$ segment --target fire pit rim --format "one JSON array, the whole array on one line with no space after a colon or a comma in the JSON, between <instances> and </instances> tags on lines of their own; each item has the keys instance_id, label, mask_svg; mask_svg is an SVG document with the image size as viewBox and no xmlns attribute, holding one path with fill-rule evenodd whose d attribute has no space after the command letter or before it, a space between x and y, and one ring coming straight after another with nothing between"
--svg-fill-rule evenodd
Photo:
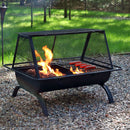
<instances>
[{"instance_id":1,"label":"fire pit rim","mask_svg":"<svg viewBox=\"0 0 130 130\"><path fill-rule=\"evenodd\" d=\"M57 76L45 78L40 78L34 77L28 74L26 74L22 72L21 72L18 70L14 68L16 67L12 68L7 66L11 65L13 64L6 64L3 66L11 70L26 76L29 78L33 79L34 80L43 80L56 79L60 79L69 77L73 77L77 76L88 75L95 74L98 72L93 71L95 72L89 72L77 74L72 74L61 76ZM115 71L122 70L122 68L118 66L114 65L112 66L116 68L110 68L106 70L99 70L98 73L101 73L110 72Z\"/></svg>"}]
</instances>

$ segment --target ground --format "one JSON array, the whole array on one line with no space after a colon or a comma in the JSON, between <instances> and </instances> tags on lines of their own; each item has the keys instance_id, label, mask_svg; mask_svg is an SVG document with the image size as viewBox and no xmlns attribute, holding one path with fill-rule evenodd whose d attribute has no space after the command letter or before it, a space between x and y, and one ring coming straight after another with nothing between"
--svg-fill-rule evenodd
<instances>
[{"instance_id":1,"label":"ground","mask_svg":"<svg viewBox=\"0 0 130 130\"><path fill-rule=\"evenodd\" d=\"M106 94L102 88L99 85L78 87L78 89L74 88L73 89L61 90L50 92L46 92L41 94L45 100L48 108L49 116L45 117L38 102L36 98L29 93L22 89L19 90L18 95L14 98L11 97L13 90L18 84L16 80L14 72L8 71L4 67L0 68L0 129L7 129L14 128L25 129L23 128L30 129L37 129L39 128L45 130L85 130L89 129L100 130L106 130L119 129L123 130L130 129L130 106L129 102L130 96L129 92L130 82L130 54L126 55L113 55L112 58L113 63L121 67L123 69L120 71L114 71L111 75L110 79L106 83L112 93L115 102L113 104L109 104Z\"/></svg>"}]
</instances>

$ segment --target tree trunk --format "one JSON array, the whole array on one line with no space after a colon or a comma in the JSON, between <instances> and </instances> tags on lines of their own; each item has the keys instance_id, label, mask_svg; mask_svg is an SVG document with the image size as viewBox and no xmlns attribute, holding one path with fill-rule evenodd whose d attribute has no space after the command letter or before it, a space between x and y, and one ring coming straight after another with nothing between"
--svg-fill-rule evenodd
<instances>
[{"instance_id":1,"label":"tree trunk","mask_svg":"<svg viewBox=\"0 0 130 130\"><path fill-rule=\"evenodd\" d=\"M20 6L24 6L24 1L26 0L20 0Z\"/></svg>"},{"instance_id":2,"label":"tree trunk","mask_svg":"<svg viewBox=\"0 0 130 130\"><path fill-rule=\"evenodd\" d=\"M48 10L49 14L49 17L51 17L51 10L50 6Z\"/></svg>"},{"instance_id":3,"label":"tree trunk","mask_svg":"<svg viewBox=\"0 0 130 130\"><path fill-rule=\"evenodd\" d=\"M114 10L117 11L117 0L114 0L114 6L115 6Z\"/></svg>"},{"instance_id":4,"label":"tree trunk","mask_svg":"<svg viewBox=\"0 0 130 130\"><path fill-rule=\"evenodd\" d=\"M44 23L46 23L46 6L44 6Z\"/></svg>"},{"instance_id":5,"label":"tree trunk","mask_svg":"<svg viewBox=\"0 0 130 130\"><path fill-rule=\"evenodd\" d=\"M128 10L130 14L130 7L129 5L129 9ZM128 3L130 4L130 2Z\"/></svg>"},{"instance_id":6,"label":"tree trunk","mask_svg":"<svg viewBox=\"0 0 130 130\"><path fill-rule=\"evenodd\" d=\"M49 0L49 10L48 8L49 12L49 17L51 17L51 8L52 0Z\"/></svg>"},{"instance_id":7,"label":"tree trunk","mask_svg":"<svg viewBox=\"0 0 130 130\"><path fill-rule=\"evenodd\" d=\"M71 12L72 4L72 0L69 0L69 20L71 20Z\"/></svg>"},{"instance_id":8,"label":"tree trunk","mask_svg":"<svg viewBox=\"0 0 130 130\"><path fill-rule=\"evenodd\" d=\"M87 3L87 2L88 1L84 0L85 5L84 9L86 12Z\"/></svg>"},{"instance_id":9,"label":"tree trunk","mask_svg":"<svg viewBox=\"0 0 130 130\"><path fill-rule=\"evenodd\" d=\"M85 12L85 16L86 16L86 12L87 6L87 0L84 0L84 4L85 4L84 8Z\"/></svg>"},{"instance_id":10,"label":"tree trunk","mask_svg":"<svg viewBox=\"0 0 130 130\"><path fill-rule=\"evenodd\" d=\"M31 1L31 29L33 26L33 5L32 0Z\"/></svg>"},{"instance_id":11,"label":"tree trunk","mask_svg":"<svg viewBox=\"0 0 130 130\"><path fill-rule=\"evenodd\" d=\"M64 18L67 18L67 0L64 0Z\"/></svg>"},{"instance_id":12,"label":"tree trunk","mask_svg":"<svg viewBox=\"0 0 130 130\"><path fill-rule=\"evenodd\" d=\"M47 20L46 17L47 16L46 13L47 5L46 1L43 2L44 14L44 22L45 24Z\"/></svg>"},{"instance_id":13,"label":"tree trunk","mask_svg":"<svg viewBox=\"0 0 130 130\"><path fill-rule=\"evenodd\" d=\"M8 6L8 0L6 0L6 6Z\"/></svg>"},{"instance_id":14,"label":"tree trunk","mask_svg":"<svg viewBox=\"0 0 130 130\"><path fill-rule=\"evenodd\" d=\"M121 0L121 5L123 11L125 9L124 4L124 0Z\"/></svg>"},{"instance_id":15,"label":"tree trunk","mask_svg":"<svg viewBox=\"0 0 130 130\"><path fill-rule=\"evenodd\" d=\"M31 0L26 0L26 3L31 3Z\"/></svg>"}]
</instances>

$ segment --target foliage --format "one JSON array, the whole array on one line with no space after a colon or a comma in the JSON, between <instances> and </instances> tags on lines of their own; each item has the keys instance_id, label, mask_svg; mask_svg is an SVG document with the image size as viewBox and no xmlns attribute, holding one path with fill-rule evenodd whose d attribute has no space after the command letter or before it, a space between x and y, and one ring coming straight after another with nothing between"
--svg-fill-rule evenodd
<instances>
[{"instance_id":1,"label":"foliage","mask_svg":"<svg viewBox=\"0 0 130 130\"><path fill-rule=\"evenodd\" d=\"M72 9L81 9L83 10L87 8L87 10L95 10L108 11L117 12L130 13L130 0L33 0L31 1L35 4L33 5L42 6L43 6L43 2L49 3L50 2L52 3L54 8L63 9L65 5L64 6L65 2L63 1L67 1L67 6L69 9L69 5L70 1L72 1L73 5L72 3ZM31 0L1 0L7 3L15 2L19 2L20 5L22 5L30 3Z\"/></svg>"},{"instance_id":2,"label":"foliage","mask_svg":"<svg viewBox=\"0 0 130 130\"><path fill-rule=\"evenodd\" d=\"M82 10L86 9L85 5L86 7L87 5L87 10L102 10L106 11L121 12L130 12L130 0L72 0L72 9L84 9ZM55 7L58 8L63 8L64 3L62 2L65 0L60 0L59 3L58 1L56 5L55 3ZM68 3L69 5L69 0L67 1Z\"/></svg>"}]
</instances>

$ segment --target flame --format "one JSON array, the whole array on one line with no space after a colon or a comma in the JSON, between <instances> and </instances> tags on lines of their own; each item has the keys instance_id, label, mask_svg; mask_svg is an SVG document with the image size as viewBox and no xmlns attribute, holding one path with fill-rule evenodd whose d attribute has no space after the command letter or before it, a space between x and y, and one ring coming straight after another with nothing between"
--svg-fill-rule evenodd
<instances>
[{"instance_id":1,"label":"flame","mask_svg":"<svg viewBox=\"0 0 130 130\"><path fill-rule=\"evenodd\" d=\"M60 69L55 69L55 70L52 68L51 68L50 64L53 58L53 54L51 50L46 46L46 45L42 47L42 49L45 53L45 59L46 57L45 62L37 51L36 49L35 52L35 56L41 58L39 59L41 60L36 63L42 67L42 70L39 70L39 74L42 74L48 76L52 74L56 76L62 76L66 74L63 74L63 73L58 70ZM73 74L77 74L84 73L80 68L79 70L77 66L75 70L74 71L71 65L70 70Z\"/></svg>"},{"instance_id":2,"label":"flame","mask_svg":"<svg viewBox=\"0 0 130 130\"><path fill-rule=\"evenodd\" d=\"M80 68L79 70L77 66L75 70L74 71L71 65L70 70L73 74L77 74L84 73Z\"/></svg>"},{"instance_id":3,"label":"flame","mask_svg":"<svg viewBox=\"0 0 130 130\"><path fill-rule=\"evenodd\" d=\"M40 70L40 74L41 73L45 75L54 74L56 76L61 76L65 75L58 70L60 69L57 69L55 70L51 68L50 64L53 58L53 54L51 50L48 48L46 47L48 46L43 46L42 49L45 53L46 60L44 61L38 52L35 50L35 54L37 58L38 56L40 59L40 61L36 63L38 63L38 65L42 66L42 70Z\"/></svg>"},{"instance_id":4,"label":"flame","mask_svg":"<svg viewBox=\"0 0 130 130\"><path fill-rule=\"evenodd\" d=\"M42 49L45 53L46 61L44 61L48 64L50 64L52 60L53 56L53 55L52 51L48 48L46 47L48 46L43 46Z\"/></svg>"}]
</instances>

